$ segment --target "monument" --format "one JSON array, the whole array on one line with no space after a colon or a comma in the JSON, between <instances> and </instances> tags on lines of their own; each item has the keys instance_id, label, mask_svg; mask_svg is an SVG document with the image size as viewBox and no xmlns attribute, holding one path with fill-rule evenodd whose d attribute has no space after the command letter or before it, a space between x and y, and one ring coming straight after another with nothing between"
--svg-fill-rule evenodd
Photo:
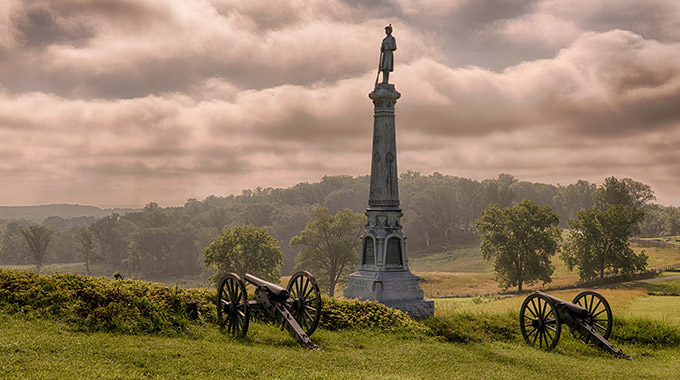
<instances>
[{"instance_id":1,"label":"monument","mask_svg":"<svg viewBox=\"0 0 680 380\"><path fill-rule=\"evenodd\" d=\"M392 84L388 83L390 73L394 67L394 52L397 48L391 24L385 28L387 36L382 41L378 72L374 91L368 94L374 105L373 141L369 201L369 206L366 211L367 221L362 241L358 270L349 275L348 284L344 291L344 297L372 300L403 311L413 318L421 319L434 315L434 301L424 299L422 290L418 284L419 277L409 271L405 240L400 220L403 214L399 206L398 181L396 162L395 104L401 95ZM378 78L382 72L383 80L378 84Z\"/></svg>"}]
</instances>

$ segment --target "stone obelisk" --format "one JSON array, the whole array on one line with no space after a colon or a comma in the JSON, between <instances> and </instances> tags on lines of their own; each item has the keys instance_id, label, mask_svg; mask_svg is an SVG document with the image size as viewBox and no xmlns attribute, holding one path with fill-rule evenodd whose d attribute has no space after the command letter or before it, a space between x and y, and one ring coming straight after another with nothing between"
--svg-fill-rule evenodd
<instances>
[{"instance_id":1,"label":"stone obelisk","mask_svg":"<svg viewBox=\"0 0 680 380\"><path fill-rule=\"evenodd\" d=\"M388 83L389 74L393 69L393 52L396 48L396 41L391 35L392 29L391 25L385 28L387 36L382 42L379 72L383 73L383 81L375 84L375 90L368 95L374 105L373 143L370 185L369 206L366 212L367 224L362 239L362 247L357 271L349 275L348 284L344 291L344 297L376 301L405 312L413 318L420 319L434 315L434 301L424 299L422 290L418 284L419 278L410 272L409 268L404 235L400 221L403 214L399 205L395 126L395 104L401 95L392 84Z\"/></svg>"}]
</instances>

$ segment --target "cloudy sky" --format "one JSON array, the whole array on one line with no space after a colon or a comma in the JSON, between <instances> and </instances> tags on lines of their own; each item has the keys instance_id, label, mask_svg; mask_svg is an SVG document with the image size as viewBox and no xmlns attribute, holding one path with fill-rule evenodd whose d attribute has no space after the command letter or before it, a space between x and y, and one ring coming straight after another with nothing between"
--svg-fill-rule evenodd
<instances>
[{"instance_id":1,"label":"cloudy sky","mask_svg":"<svg viewBox=\"0 0 680 380\"><path fill-rule=\"evenodd\" d=\"M164 206L183 204L186 199L235 193L258 186L287 187L303 181L317 181L324 175L369 174L373 107L367 95L373 88L384 25L392 23L398 47L395 70L390 79L403 95L397 104L398 169L485 179L506 172L526 181L568 184L580 179L601 183L606 176L627 177L652 185L660 204L680 204L680 1L674 0L290 0L4 0L0 10L0 205L75 203L103 206L142 206L152 200Z\"/></svg>"}]
</instances>

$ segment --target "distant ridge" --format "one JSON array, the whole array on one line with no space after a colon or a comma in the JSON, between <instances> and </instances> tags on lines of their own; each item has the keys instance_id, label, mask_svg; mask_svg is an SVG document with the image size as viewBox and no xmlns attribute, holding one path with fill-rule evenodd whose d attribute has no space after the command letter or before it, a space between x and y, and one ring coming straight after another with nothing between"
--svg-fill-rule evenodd
<instances>
[{"instance_id":1,"label":"distant ridge","mask_svg":"<svg viewBox=\"0 0 680 380\"><path fill-rule=\"evenodd\" d=\"M115 213L122 215L132 212L139 211L138 209L124 208L103 209L93 206L62 204L54 204L50 205L24 206L0 206L0 219L11 220L28 220L37 223L42 223L44 219L50 216L58 216L64 218L69 218L87 216L99 218Z\"/></svg>"}]
</instances>

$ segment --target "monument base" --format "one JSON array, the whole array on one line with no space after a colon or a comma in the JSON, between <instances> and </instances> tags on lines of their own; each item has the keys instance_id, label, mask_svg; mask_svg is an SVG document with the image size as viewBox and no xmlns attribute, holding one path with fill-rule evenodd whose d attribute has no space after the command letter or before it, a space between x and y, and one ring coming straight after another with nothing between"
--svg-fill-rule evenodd
<instances>
[{"instance_id":1,"label":"monument base","mask_svg":"<svg viewBox=\"0 0 680 380\"><path fill-rule=\"evenodd\" d=\"M413 319L424 319L434 315L434 301L424 299L422 290L418 284L419 277L408 271L366 271L360 270L349 275L347 288L344 289L344 296L348 298L357 298L363 300L369 300L378 302L390 307L402 310Z\"/></svg>"}]
</instances>

